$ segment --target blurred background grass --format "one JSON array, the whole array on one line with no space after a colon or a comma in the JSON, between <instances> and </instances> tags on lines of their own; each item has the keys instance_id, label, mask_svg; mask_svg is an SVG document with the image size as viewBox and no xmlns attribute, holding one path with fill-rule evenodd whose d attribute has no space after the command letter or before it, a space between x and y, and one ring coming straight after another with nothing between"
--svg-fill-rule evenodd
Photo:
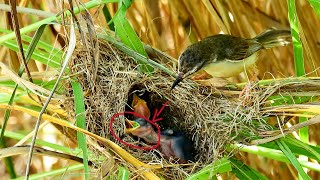
<instances>
[{"instance_id":1,"label":"blurred background grass","mask_svg":"<svg viewBox=\"0 0 320 180\"><path fill-rule=\"evenodd\" d=\"M127 16L132 26L142 41L176 58L187 46L208 36L220 33L229 33L236 36L251 38L269 28L290 29L288 18L288 6L287 1L269 0L264 1L250 0L204 0L200 1L186 0L135 0L127 12ZM320 20L316 13L320 8L316 6L312 8L307 0L295 0L299 24L300 35L303 46L304 63L307 76L318 77L320 62ZM295 76L294 58L292 44L290 46L261 51L257 67L260 72L259 79L282 78ZM249 165L271 179L291 179L297 176L293 167L287 164L246 153L240 153L241 159ZM47 43L63 52L66 47L66 28L53 24L46 28L40 40ZM7 131L28 134L34 127L34 120L29 115L13 112L10 117ZM21 0L16 2L19 6L32 8L56 14L64 7L68 6L66 2L44 0L40 1ZM34 156L31 173L50 171L58 167L64 167L70 164L70 161L53 158ZM51 125L46 125L39 133L39 138L52 143L68 147L71 149L77 146L58 131ZM33 77L37 79L37 72L39 80L55 78L59 70L33 60L32 59L28 65ZM18 71L20 64L17 53L9 49L5 46L1 46L0 53L1 61L8 65L13 71ZM20 27L24 27L45 18L41 15L32 15L25 13L18 13ZM91 9L90 12L96 25L104 29L109 27L101 10L103 6L99 8ZM19 176L24 174L26 155L13 157L13 162ZM310 143L316 145L320 143L319 134L320 126L311 126L309 129ZM1 29L12 30L12 24L8 13L1 11ZM0 177L9 177L3 161L0 161ZM110 3L106 5L113 17L118 7L116 3ZM230 78L234 82L246 82L248 77L241 73L238 77ZM319 173L311 171L309 176L315 179L320 179ZM8 137L7 146L12 146L18 141ZM3 95L1 101L5 103L6 96ZM8 5L8 0L0 1ZM23 101L16 103L24 106ZM4 114L1 110L0 117ZM33 36L33 32L27 35ZM39 85L45 85L41 81Z\"/></svg>"}]
</instances>

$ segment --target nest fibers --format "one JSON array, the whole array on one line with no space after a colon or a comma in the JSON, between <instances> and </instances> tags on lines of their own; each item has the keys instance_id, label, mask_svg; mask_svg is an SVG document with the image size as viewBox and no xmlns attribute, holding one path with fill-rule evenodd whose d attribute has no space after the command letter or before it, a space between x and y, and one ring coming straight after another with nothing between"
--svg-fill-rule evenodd
<instances>
[{"instance_id":1,"label":"nest fibers","mask_svg":"<svg viewBox=\"0 0 320 180\"><path fill-rule=\"evenodd\" d=\"M175 79L157 70L153 75L149 76L141 74L137 71L137 66L134 60L118 50L107 42L100 42L100 57L96 79L95 83L92 82L93 68L92 56L90 51L79 45L74 54L70 69L72 74L78 74L77 79L81 83L85 95L86 115L88 130L100 136L109 138L118 144L140 160L146 163L162 163L163 167L174 162L163 159L157 150L147 151L139 150L130 148L116 141L109 132L109 125L111 117L115 114L127 110L130 104L130 99L133 92L139 93L143 91L148 93L148 98L147 102L151 109L151 113L156 108L160 108L163 103L169 100L169 104L161 115L165 119L159 122L161 129L171 128L183 131L192 139L196 150L196 154L195 159L199 162L190 166L173 166L176 168L163 168L159 173L164 176L170 178L178 178L190 173L194 173L195 170L216 160L226 154L226 146L231 143L238 142L249 142L252 137L256 137L259 129L267 129L268 127L259 111L259 104L251 103L252 106L244 108L241 102L230 100L222 95L215 96L210 93L202 93L214 90L209 87L201 87L197 85L183 82L171 92L169 88ZM113 125L113 128L117 135L125 141L137 144L137 140L124 133L124 117L117 119Z\"/></svg>"}]
</instances>

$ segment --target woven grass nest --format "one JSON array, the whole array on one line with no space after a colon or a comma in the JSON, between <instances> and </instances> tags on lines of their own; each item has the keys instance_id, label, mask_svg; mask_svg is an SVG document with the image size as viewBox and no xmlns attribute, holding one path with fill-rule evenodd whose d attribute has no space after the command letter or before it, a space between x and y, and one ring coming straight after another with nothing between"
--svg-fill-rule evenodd
<instances>
[{"instance_id":1,"label":"woven grass nest","mask_svg":"<svg viewBox=\"0 0 320 180\"><path fill-rule=\"evenodd\" d=\"M179 179L195 172L200 168L213 162L222 157L230 154L226 149L228 144L236 142L247 143L262 130L269 130L268 126L259 110L261 103L256 103L258 98L262 98L259 92L252 98L247 99L249 106L244 106L242 101L236 100L239 98L231 98L218 93L214 94L210 92L218 91L213 87L208 87L202 86L191 81L184 81L178 87L171 91L170 87L175 78L157 70L154 74L147 76L138 72L136 62L132 59L106 41L100 41L99 44L100 57L95 84L92 80L94 72L92 54L79 43L73 57L73 59L70 65L71 73L77 74L77 79L81 83L85 95L86 117L88 130L100 136L108 138L116 143L142 162L161 164L164 168L154 171L159 175L169 179ZM172 159L164 159L159 151L155 150L147 151L134 149L124 145L117 141L110 133L109 125L112 116L117 113L127 111L133 111L130 107L133 92L142 94L152 112L157 108L159 109L169 99L169 104L160 115L164 120L157 122L162 130L169 128L176 129L185 132L193 142L195 149L195 156L196 162L185 165L171 165L177 163ZM144 145L143 142L137 142L137 139L124 133L125 124L124 117L120 117L113 124L113 129L120 138L127 142ZM124 160L114 158L121 164L127 164ZM140 172L130 171L138 174ZM114 173L111 169L109 173Z\"/></svg>"}]
</instances>

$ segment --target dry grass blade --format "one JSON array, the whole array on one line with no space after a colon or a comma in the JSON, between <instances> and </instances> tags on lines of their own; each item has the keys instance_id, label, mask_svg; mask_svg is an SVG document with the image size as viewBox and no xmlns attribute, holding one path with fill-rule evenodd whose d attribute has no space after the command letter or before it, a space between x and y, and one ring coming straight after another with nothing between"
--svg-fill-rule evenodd
<instances>
[{"instance_id":1,"label":"dry grass blade","mask_svg":"<svg viewBox=\"0 0 320 180\"><path fill-rule=\"evenodd\" d=\"M300 113L307 112L313 114L320 114L320 104L318 103L308 103L306 104L300 104L284 105L269 107L264 108L265 112L268 113L276 112L285 113Z\"/></svg>"},{"instance_id":2,"label":"dry grass blade","mask_svg":"<svg viewBox=\"0 0 320 180\"><path fill-rule=\"evenodd\" d=\"M49 95L50 93L50 91L31 82L25 80L20 77L9 69L4 63L0 62L0 66L1 68L6 74L12 80L21 87L25 89L25 90L29 90L35 94L39 97L41 96L41 97L45 98L47 97L42 94ZM56 95L52 98L59 99L63 99L63 96L59 95Z\"/></svg>"},{"instance_id":3,"label":"dry grass blade","mask_svg":"<svg viewBox=\"0 0 320 180\"><path fill-rule=\"evenodd\" d=\"M32 132L28 133L25 137L15 144L15 146L20 146L24 144L25 142L29 140L29 138L33 137L35 132L34 129ZM44 122L40 125L38 130L40 130L44 127L50 122L46 121Z\"/></svg>"},{"instance_id":4,"label":"dry grass blade","mask_svg":"<svg viewBox=\"0 0 320 180\"><path fill-rule=\"evenodd\" d=\"M292 126L287 129L285 129L282 131L276 131L268 132L269 136L272 136L270 137L251 141L250 145L255 145L267 143L285 136L286 135L298 130L304 127L308 127L312 125L320 123L320 116L316 116L306 121L305 121L296 125ZM265 131L264 133L266 133Z\"/></svg>"},{"instance_id":5,"label":"dry grass blade","mask_svg":"<svg viewBox=\"0 0 320 180\"><path fill-rule=\"evenodd\" d=\"M99 59L100 52L99 51L99 45L96 33L94 28L94 24L92 19L88 11L85 11L84 15L83 16L86 22L88 31L88 35L90 40L90 43L92 51L94 65L93 68L92 80L89 82L92 83L92 87L96 82L96 78L98 69Z\"/></svg>"},{"instance_id":6,"label":"dry grass blade","mask_svg":"<svg viewBox=\"0 0 320 180\"><path fill-rule=\"evenodd\" d=\"M18 46L20 54L22 60L22 64L23 64L29 80L31 82L33 82L29 69L27 65L27 62L24 53L22 45L22 42L20 32L19 24L17 15L16 4L16 0L10 0L11 13L11 17L13 22L13 26L16 36ZM38 99L41 104L41 100L39 96Z\"/></svg>"},{"instance_id":7,"label":"dry grass blade","mask_svg":"<svg viewBox=\"0 0 320 180\"><path fill-rule=\"evenodd\" d=\"M225 34L229 34L231 33L230 28L228 21L229 18L228 17L227 19L228 15L224 10L223 12L223 6L222 8L221 3L220 1L216 1L216 2L218 5L219 10L222 11L221 14L223 19L222 21L221 16L219 16L217 11L210 0L202 0L202 1L210 13L213 17L213 18L221 30Z\"/></svg>"}]
</instances>

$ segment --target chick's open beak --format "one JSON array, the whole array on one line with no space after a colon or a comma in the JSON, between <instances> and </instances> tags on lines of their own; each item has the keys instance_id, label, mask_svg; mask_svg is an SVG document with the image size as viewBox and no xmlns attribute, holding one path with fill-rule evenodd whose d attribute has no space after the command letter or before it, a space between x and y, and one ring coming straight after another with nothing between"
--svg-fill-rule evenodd
<instances>
[{"instance_id":1,"label":"chick's open beak","mask_svg":"<svg viewBox=\"0 0 320 180\"><path fill-rule=\"evenodd\" d=\"M128 127L126 127L125 132L126 133L128 134L133 132L139 128L140 128L140 124L134 121L128 120L126 120L126 123Z\"/></svg>"},{"instance_id":2,"label":"chick's open beak","mask_svg":"<svg viewBox=\"0 0 320 180\"><path fill-rule=\"evenodd\" d=\"M177 86L183 79L184 74L181 72L179 72L177 78L176 76L176 80L174 82L171 87L171 90L175 88L175 86Z\"/></svg>"}]
</instances>

